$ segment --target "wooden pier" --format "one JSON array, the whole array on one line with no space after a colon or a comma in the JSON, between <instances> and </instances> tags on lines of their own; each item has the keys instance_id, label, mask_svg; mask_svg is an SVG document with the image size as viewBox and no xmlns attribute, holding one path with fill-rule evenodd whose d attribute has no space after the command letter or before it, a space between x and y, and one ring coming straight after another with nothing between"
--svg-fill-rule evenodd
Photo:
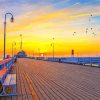
<instances>
[{"instance_id":1,"label":"wooden pier","mask_svg":"<svg viewBox=\"0 0 100 100\"><path fill-rule=\"evenodd\" d=\"M16 73L17 75L17 96L7 97L0 97L0 100L100 100L100 68L83 66L82 65L64 64L66 63L50 62L46 61L29 59L25 58L21 58L17 60L17 61L13 66L11 70L11 73Z\"/></svg>"}]
</instances>

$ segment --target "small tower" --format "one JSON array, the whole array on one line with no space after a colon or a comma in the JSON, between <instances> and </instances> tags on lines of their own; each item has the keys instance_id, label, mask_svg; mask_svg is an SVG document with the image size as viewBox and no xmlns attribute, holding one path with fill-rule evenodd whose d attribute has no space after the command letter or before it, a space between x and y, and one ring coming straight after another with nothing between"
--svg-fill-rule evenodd
<instances>
[{"instance_id":1,"label":"small tower","mask_svg":"<svg viewBox=\"0 0 100 100\"><path fill-rule=\"evenodd\" d=\"M71 52L71 56L74 57L74 49L72 49Z\"/></svg>"}]
</instances>

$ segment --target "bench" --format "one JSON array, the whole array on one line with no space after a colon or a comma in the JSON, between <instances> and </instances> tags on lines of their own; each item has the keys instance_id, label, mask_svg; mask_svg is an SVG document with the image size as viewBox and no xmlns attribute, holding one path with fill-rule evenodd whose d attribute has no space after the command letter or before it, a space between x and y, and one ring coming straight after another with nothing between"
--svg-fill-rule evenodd
<instances>
[{"instance_id":1,"label":"bench","mask_svg":"<svg viewBox=\"0 0 100 100\"><path fill-rule=\"evenodd\" d=\"M8 74L5 80L4 79L3 88L3 94L2 92L3 96L12 96L16 95L16 74Z\"/></svg>"},{"instance_id":2,"label":"bench","mask_svg":"<svg viewBox=\"0 0 100 100\"><path fill-rule=\"evenodd\" d=\"M8 74L11 69L13 63L14 63L12 59L13 58L8 58L10 59L1 60L0 63L0 96L14 95L16 94L16 74Z\"/></svg>"},{"instance_id":3,"label":"bench","mask_svg":"<svg viewBox=\"0 0 100 100\"><path fill-rule=\"evenodd\" d=\"M0 82L3 83L5 78L7 74L7 68L5 67L1 70L0 71Z\"/></svg>"}]
</instances>

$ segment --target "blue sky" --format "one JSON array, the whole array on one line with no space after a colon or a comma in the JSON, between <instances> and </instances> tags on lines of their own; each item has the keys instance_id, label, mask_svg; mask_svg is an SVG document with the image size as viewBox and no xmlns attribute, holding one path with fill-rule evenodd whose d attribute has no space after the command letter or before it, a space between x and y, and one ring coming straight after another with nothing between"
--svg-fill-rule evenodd
<instances>
[{"instance_id":1,"label":"blue sky","mask_svg":"<svg viewBox=\"0 0 100 100\"><path fill-rule=\"evenodd\" d=\"M10 11L11 9L11 11L15 10L17 12L15 13L20 13L22 10L22 12L25 10L21 9L25 7L23 6L30 6L34 8L35 7L39 5L40 7L43 6L51 6L52 4L52 6L55 10L64 9L72 8L77 7L81 7L79 9L84 6L93 6L93 10L95 5L96 6L100 5L100 0L0 0L0 8L3 8L4 11ZM25 9L26 11L28 10L26 9Z\"/></svg>"},{"instance_id":2,"label":"blue sky","mask_svg":"<svg viewBox=\"0 0 100 100\"><path fill-rule=\"evenodd\" d=\"M84 6L83 5L85 6L88 5L88 6L91 5L100 5L100 0L0 0L0 6L5 8L6 10L8 8L9 10L9 7L13 7L16 6L20 8L21 6L26 5L33 5L33 7L36 3L38 6L38 4L46 6L52 5L55 9L61 9L71 7L74 5L74 6L77 5L75 6L80 5Z\"/></svg>"},{"instance_id":3,"label":"blue sky","mask_svg":"<svg viewBox=\"0 0 100 100\"><path fill-rule=\"evenodd\" d=\"M61 7L63 8L63 7L66 7L66 5L71 6L75 4L82 4L82 5L99 5L100 4L100 0L0 0L0 5L7 5L7 4L16 5L16 4L21 5L21 4L34 4L34 3L40 3L41 4L47 5L47 4L53 4L54 5L60 4ZM61 4L60 3L61 3Z\"/></svg>"}]
</instances>

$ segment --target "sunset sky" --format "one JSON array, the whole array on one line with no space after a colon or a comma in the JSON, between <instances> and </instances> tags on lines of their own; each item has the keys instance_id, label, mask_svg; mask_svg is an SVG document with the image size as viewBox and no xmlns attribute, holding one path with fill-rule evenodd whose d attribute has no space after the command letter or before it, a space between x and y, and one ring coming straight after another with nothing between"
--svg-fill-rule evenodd
<instances>
[{"instance_id":1,"label":"sunset sky","mask_svg":"<svg viewBox=\"0 0 100 100\"><path fill-rule=\"evenodd\" d=\"M12 50L12 42L14 41L16 42L16 46L15 52L21 51L20 50L20 34L24 35L23 36L23 49L28 55L32 55L33 54L38 57L39 52L39 48L41 55L43 52L44 56L52 56L52 50L53 50L51 45L53 41L53 37L55 38L54 41L55 56L71 56L71 50L74 49L75 51L75 55L78 56L99 56L100 54L100 0L0 0L0 56L3 56L3 44L4 24L4 17L5 13L10 12L14 15L14 23L10 23L10 16L7 16L7 30L6 35L7 33L7 38L6 45L7 43L6 50L6 54L11 54ZM86 33L86 29L88 29L87 31Z\"/></svg>"}]
</instances>

